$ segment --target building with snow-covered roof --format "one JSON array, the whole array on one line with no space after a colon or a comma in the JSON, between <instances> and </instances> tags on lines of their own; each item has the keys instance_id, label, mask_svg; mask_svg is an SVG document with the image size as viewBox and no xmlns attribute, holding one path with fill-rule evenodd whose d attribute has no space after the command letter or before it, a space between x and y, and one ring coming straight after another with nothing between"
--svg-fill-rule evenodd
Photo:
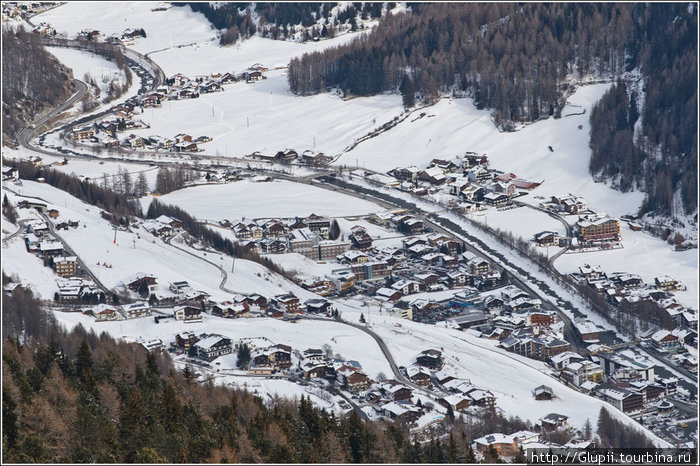
<instances>
[{"instance_id":1,"label":"building with snow-covered roof","mask_svg":"<svg viewBox=\"0 0 700 466\"><path fill-rule=\"evenodd\" d=\"M53 257L53 266L55 271L58 276L65 277L74 276L77 272L77 256L61 256L59 257Z\"/></svg>"},{"instance_id":2,"label":"building with snow-covered roof","mask_svg":"<svg viewBox=\"0 0 700 466\"><path fill-rule=\"evenodd\" d=\"M568 416L555 413L550 413L539 419L543 429L548 430L553 430L568 425Z\"/></svg>"},{"instance_id":3,"label":"building with snow-covered roof","mask_svg":"<svg viewBox=\"0 0 700 466\"><path fill-rule=\"evenodd\" d=\"M123 316L127 319L139 318L149 316L151 315L151 310L150 306L147 302L143 301L139 301L134 303L122 305L119 310Z\"/></svg>"},{"instance_id":4,"label":"building with snow-covered roof","mask_svg":"<svg viewBox=\"0 0 700 466\"><path fill-rule=\"evenodd\" d=\"M202 316L201 318L202 311L201 307L190 306L184 305L176 306L173 311L173 314L176 320L180 321L189 322L202 322Z\"/></svg>"},{"instance_id":5,"label":"building with snow-covered roof","mask_svg":"<svg viewBox=\"0 0 700 466\"><path fill-rule=\"evenodd\" d=\"M233 348L231 339L218 335L210 335L195 343L194 347L197 353L198 357L207 361L211 361L222 355L230 354L232 352Z\"/></svg>"},{"instance_id":6,"label":"building with snow-covered roof","mask_svg":"<svg viewBox=\"0 0 700 466\"><path fill-rule=\"evenodd\" d=\"M438 370L442 368L444 364L442 354L439 350L433 349L423 350L417 357L416 360L417 364L428 368L434 370Z\"/></svg>"},{"instance_id":7,"label":"building with snow-covered roof","mask_svg":"<svg viewBox=\"0 0 700 466\"><path fill-rule=\"evenodd\" d=\"M96 322L122 320L123 318L122 314L119 311L119 307L111 304L102 303L93 307L92 311L95 317Z\"/></svg>"},{"instance_id":8,"label":"building with snow-covered roof","mask_svg":"<svg viewBox=\"0 0 700 466\"><path fill-rule=\"evenodd\" d=\"M661 351L666 352L672 351L676 349L681 347L682 345L678 337L671 332L667 330L661 329L654 333L650 338L652 345Z\"/></svg>"},{"instance_id":9,"label":"building with snow-covered roof","mask_svg":"<svg viewBox=\"0 0 700 466\"><path fill-rule=\"evenodd\" d=\"M598 214L581 218L577 223L578 232L581 239L587 241L604 241L608 240L619 239L620 235L620 219L612 218L604 214Z\"/></svg>"},{"instance_id":10,"label":"building with snow-covered roof","mask_svg":"<svg viewBox=\"0 0 700 466\"><path fill-rule=\"evenodd\" d=\"M472 447L475 453L482 455L488 451L492 447L494 448L499 457L512 457L517 453L519 445L517 438L511 435L507 435L500 433L492 433L485 436L475 439Z\"/></svg>"}]
</instances>

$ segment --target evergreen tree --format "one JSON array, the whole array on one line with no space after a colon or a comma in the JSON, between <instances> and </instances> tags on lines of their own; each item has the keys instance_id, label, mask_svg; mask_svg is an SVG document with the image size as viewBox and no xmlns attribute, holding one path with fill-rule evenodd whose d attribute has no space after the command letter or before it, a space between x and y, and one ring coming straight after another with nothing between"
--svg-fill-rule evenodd
<instances>
[{"instance_id":1,"label":"evergreen tree","mask_svg":"<svg viewBox=\"0 0 700 466\"><path fill-rule=\"evenodd\" d=\"M76 358L75 365L76 375L81 378L88 370L92 368L93 363L92 358L92 354L89 348L87 341L83 340L78 350Z\"/></svg>"},{"instance_id":2,"label":"evergreen tree","mask_svg":"<svg viewBox=\"0 0 700 466\"><path fill-rule=\"evenodd\" d=\"M18 437L18 417L15 411L17 404L9 392L5 385L3 385L2 394L2 423L3 445L11 449L15 447ZM3 459L5 456L3 453Z\"/></svg>"},{"instance_id":3,"label":"evergreen tree","mask_svg":"<svg viewBox=\"0 0 700 466\"><path fill-rule=\"evenodd\" d=\"M465 463L476 463L476 457L473 450L472 446L468 443L467 446L465 458Z\"/></svg>"},{"instance_id":4,"label":"evergreen tree","mask_svg":"<svg viewBox=\"0 0 700 466\"><path fill-rule=\"evenodd\" d=\"M413 81L409 75L404 75L403 79L400 86L399 90L402 96L403 106L406 108L412 108L415 104L415 87Z\"/></svg>"},{"instance_id":5,"label":"evergreen tree","mask_svg":"<svg viewBox=\"0 0 700 466\"><path fill-rule=\"evenodd\" d=\"M242 344L238 347L237 356L237 366L239 369L243 369L247 368L251 358L250 350L247 344Z\"/></svg>"},{"instance_id":6,"label":"evergreen tree","mask_svg":"<svg viewBox=\"0 0 700 466\"><path fill-rule=\"evenodd\" d=\"M502 462L493 444L491 444L484 453L484 458L485 462L490 463L500 463Z\"/></svg>"},{"instance_id":7,"label":"evergreen tree","mask_svg":"<svg viewBox=\"0 0 700 466\"><path fill-rule=\"evenodd\" d=\"M524 451L522 446L519 446L518 449L511 462L513 463L517 463L522 464L527 463L527 458Z\"/></svg>"},{"instance_id":8,"label":"evergreen tree","mask_svg":"<svg viewBox=\"0 0 700 466\"><path fill-rule=\"evenodd\" d=\"M329 233L329 239L333 240L337 240L339 238L340 234L340 229L338 223L336 219L333 219L330 226Z\"/></svg>"}]
</instances>

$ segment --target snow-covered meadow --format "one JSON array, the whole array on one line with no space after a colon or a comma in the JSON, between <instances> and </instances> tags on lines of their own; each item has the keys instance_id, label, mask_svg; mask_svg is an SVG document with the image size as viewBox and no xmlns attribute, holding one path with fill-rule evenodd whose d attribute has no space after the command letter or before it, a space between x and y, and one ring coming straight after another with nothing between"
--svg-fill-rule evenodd
<instances>
[{"instance_id":1,"label":"snow-covered meadow","mask_svg":"<svg viewBox=\"0 0 700 466\"><path fill-rule=\"evenodd\" d=\"M160 201L167 204L177 205L199 219L218 220L226 218L232 220L237 218L302 217L312 214L328 216L343 216L366 215L379 209L377 205L365 200L304 184L281 180L269 182L254 182L249 179L237 182L224 184L205 185L182 189L160 197ZM145 198L143 203L150 203Z\"/></svg>"},{"instance_id":2,"label":"snow-covered meadow","mask_svg":"<svg viewBox=\"0 0 700 466\"><path fill-rule=\"evenodd\" d=\"M159 6L161 2L68 2L63 5L33 17L35 23L45 22L53 26L57 33L71 38L86 28L95 29L101 33L100 39L115 34L119 35L127 29L145 29L147 38L137 38L131 48L142 53L199 42L204 42L216 39L216 32L204 15L192 12L190 7L173 7L163 11L151 11Z\"/></svg>"}]
</instances>

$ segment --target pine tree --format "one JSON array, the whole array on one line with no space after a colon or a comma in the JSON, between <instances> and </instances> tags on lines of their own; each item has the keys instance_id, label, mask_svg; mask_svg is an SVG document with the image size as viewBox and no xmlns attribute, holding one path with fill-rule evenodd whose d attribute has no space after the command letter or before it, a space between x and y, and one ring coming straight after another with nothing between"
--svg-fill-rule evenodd
<instances>
[{"instance_id":1,"label":"pine tree","mask_svg":"<svg viewBox=\"0 0 700 466\"><path fill-rule=\"evenodd\" d=\"M454 438L452 433L450 433L446 453L446 463L459 463L457 445Z\"/></svg>"},{"instance_id":2,"label":"pine tree","mask_svg":"<svg viewBox=\"0 0 700 466\"><path fill-rule=\"evenodd\" d=\"M404 107L407 108L413 107L415 104L415 87L413 81L409 75L404 75L403 79L400 86L399 90L401 94Z\"/></svg>"},{"instance_id":3,"label":"pine tree","mask_svg":"<svg viewBox=\"0 0 700 466\"><path fill-rule=\"evenodd\" d=\"M586 418L585 425L584 423L583 435L585 440L591 440L592 432L592 428L591 423L589 418Z\"/></svg>"},{"instance_id":4,"label":"pine tree","mask_svg":"<svg viewBox=\"0 0 700 466\"><path fill-rule=\"evenodd\" d=\"M340 229L338 223L336 219L333 219L330 226L329 233L329 239L333 240L337 240L340 235Z\"/></svg>"},{"instance_id":5,"label":"pine tree","mask_svg":"<svg viewBox=\"0 0 700 466\"><path fill-rule=\"evenodd\" d=\"M527 458L524 451L522 446L519 446L518 449L512 459L511 463L527 463Z\"/></svg>"},{"instance_id":6,"label":"pine tree","mask_svg":"<svg viewBox=\"0 0 700 466\"><path fill-rule=\"evenodd\" d=\"M490 444L484 453L484 461L488 463L501 463L502 461L499 456L498 453L493 444Z\"/></svg>"},{"instance_id":7,"label":"pine tree","mask_svg":"<svg viewBox=\"0 0 700 466\"><path fill-rule=\"evenodd\" d=\"M239 369L243 369L247 368L251 358L250 350L247 344L241 344L238 349L237 354L237 366Z\"/></svg>"},{"instance_id":8,"label":"pine tree","mask_svg":"<svg viewBox=\"0 0 700 466\"><path fill-rule=\"evenodd\" d=\"M135 190L138 196L146 196L149 192L149 186L144 172L142 170L137 177L136 187Z\"/></svg>"},{"instance_id":9,"label":"pine tree","mask_svg":"<svg viewBox=\"0 0 700 466\"><path fill-rule=\"evenodd\" d=\"M473 450L472 446L468 444L467 446L465 458L465 463L476 463L476 457Z\"/></svg>"},{"instance_id":10,"label":"pine tree","mask_svg":"<svg viewBox=\"0 0 700 466\"><path fill-rule=\"evenodd\" d=\"M78 350L75 363L76 375L79 377L81 377L93 366L92 355L86 340L83 340Z\"/></svg>"}]
</instances>

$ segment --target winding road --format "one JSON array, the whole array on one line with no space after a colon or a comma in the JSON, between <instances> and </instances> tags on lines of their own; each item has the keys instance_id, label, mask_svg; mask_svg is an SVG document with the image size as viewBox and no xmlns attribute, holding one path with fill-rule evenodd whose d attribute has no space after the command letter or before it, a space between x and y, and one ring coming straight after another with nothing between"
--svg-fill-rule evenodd
<instances>
[{"instance_id":1,"label":"winding road","mask_svg":"<svg viewBox=\"0 0 700 466\"><path fill-rule=\"evenodd\" d=\"M73 105L85 96L88 90L88 86L81 80L73 79L78 89L66 102L52 110L47 114L32 124L20 130L17 134L17 141L21 146L46 155L57 156L63 155L40 147L31 145L31 141L43 127L47 123L53 118Z\"/></svg>"}]
</instances>

